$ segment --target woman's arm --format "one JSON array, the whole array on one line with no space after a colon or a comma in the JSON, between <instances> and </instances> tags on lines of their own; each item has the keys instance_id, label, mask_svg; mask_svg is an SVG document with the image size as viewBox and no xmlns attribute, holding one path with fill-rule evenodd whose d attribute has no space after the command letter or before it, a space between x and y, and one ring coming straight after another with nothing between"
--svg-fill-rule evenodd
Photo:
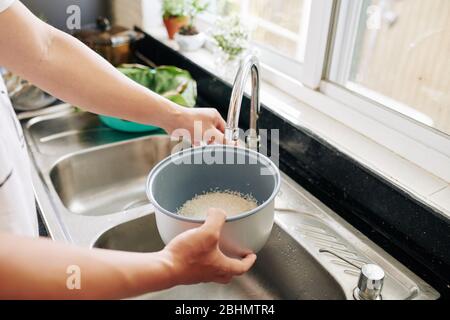
<instances>
[{"instance_id":1,"label":"woman's arm","mask_svg":"<svg viewBox=\"0 0 450 320\"><path fill-rule=\"evenodd\" d=\"M146 254L130 253L97 249L90 250L56 243L49 240L20 237L6 234L0 236L0 299L109 299L129 297L137 294L169 287L174 283L171 278L170 263L165 258L162 252ZM67 286L72 266L79 268L80 274L80 290L74 289L70 290L71 285Z\"/></svg>"},{"instance_id":2,"label":"woman's arm","mask_svg":"<svg viewBox=\"0 0 450 320\"><path fill-rule=\"evenodd\" d=\"M225 124L223 120L215 109L194 109L184 108L158 95L129 79L117 70L105 60L75 38L50 26L36 17L20 2L16 1L10 8L0 14L0 64L10 70L35 84L44 90L66 102L79 106L96 113L119 117L129 120L161 127L170 133L179 128L188 129L192 136L194 127L194 121L202 121L204 131L210 128L217 134L217 138L221 139Z\"/></svg>"},{"instance_id":3,"label":"woman's arm","mask_svg":"<svg viewBox=\"0 0 450 320\"><path fill-rule=\"evenodd\" d=\"M221 229L225 221L225 214L219 210L211 210L207 220L201 227L185 232L173 240L164 250L154 253L134 253L95 249L86 249L55 243L47 240L26 238L9 235L0 235L0 299L112 299L130 297L145 293L164 289L180 284L189 284L212 281L226 284L234 276L246 272L254 263L256 257L253 253L240 260L228 258L219 250L218 243ZM67 284L68 275L66 269L70 266L77 266L80 271L81 289L68 289Z\"/></svg>"}]
</instances>

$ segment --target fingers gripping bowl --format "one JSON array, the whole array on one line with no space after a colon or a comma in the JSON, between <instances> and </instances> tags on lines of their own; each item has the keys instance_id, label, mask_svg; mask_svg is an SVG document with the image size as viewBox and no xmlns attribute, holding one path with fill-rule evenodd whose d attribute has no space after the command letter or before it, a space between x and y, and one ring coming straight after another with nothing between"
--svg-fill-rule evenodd
<instances>
[{"instance_id":1,"label":"fingers gripping bowl","mask_svg":"<svg viewBox=\"0 0 450 320\"><path fill-rule=\"evenodd\" d=\"M227 255L236 256L241 256L251 252L257 252L264 246L270 235L274 218L274 200L280 188L281 180L279 171L275 164L267 157L252 150L229 146L216 145L186 149L170 156L158 164L149 174L146 187L147 196L154 206L157 225L161 238L166 244L182 232L199 226L204 223L204 219L188 217L177 214L178 209L187 201L210 190L230 190L254 197L258 203L257 207L249 211L227 218L220 239L220 247Z\"/></svg>"}]
</instances>

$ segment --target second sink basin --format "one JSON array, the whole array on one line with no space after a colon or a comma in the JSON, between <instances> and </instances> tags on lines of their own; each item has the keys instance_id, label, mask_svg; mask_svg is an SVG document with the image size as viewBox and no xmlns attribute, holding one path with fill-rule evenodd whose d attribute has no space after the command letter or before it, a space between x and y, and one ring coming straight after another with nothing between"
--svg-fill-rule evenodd
<instances>
[{"instance_id":1,"label":"second sink basin","mask_svg":"<svg viewBox=\"0 0 450 320\"><path fill-rule=\"evenodd\" d=\"M281 299L345 299L345 295L341 287L329 273L299 244L275 223L268 244L258 253L258 258L254 266L248 274L235 278L229 285L211 284L201 284L190 286L180 286L159 292L147 294L139 298L148 299ZM163 249L164 245L158 233L154 213L117 226L107 231L95 242L94 247L108 249L137 252L154 252Z\"/></svg>"},{"instance_id":2,"label":"second sink basin","mask_svg":"<svg viewBox=\"0 0 450 320\"><path fill-rule=\"evenodd\" d=\"M36 148L41 154L49 156L59 156L99 146L137 138L146 135L142 133L128 133L114 130L103 125L100 121L97 115L85 112L78 112L71 108L59 113L41 116L33 119L27 124L27 129L32 140Z\"/></svg>"},{"instance_id":3,"label":"second sink basin","mask_svg":"<svg viewBox=\"0 0 450 320\"><path fill-rule=\"evenodd\" d=\"M151 169L159 162L169 155L180 142L173 141L167 136L153 136L101 147L93 149L67 157L57 163L50 172L50 177L56 192L67 209L73 213L87 215L102 215L114 213L140 206L148 203L145 191L145 180Z\"/></svg>"}]
</instances>

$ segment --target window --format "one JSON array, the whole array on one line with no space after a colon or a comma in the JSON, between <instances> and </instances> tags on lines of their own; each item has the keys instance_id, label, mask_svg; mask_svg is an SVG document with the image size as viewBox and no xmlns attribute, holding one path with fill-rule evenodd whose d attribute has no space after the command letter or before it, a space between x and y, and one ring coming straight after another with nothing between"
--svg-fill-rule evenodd
<instances>
[{"instance_id":1,"label":"window","mask_svg":"<svg viewBox=\"0 0 450 320\"><path fill-rule=\"evenodd\" d=\"M335 82L354 92L371 99L425 125L432 127L450 136L450 0L364 0L362 1L343 1L338 22L341 27L341 36L336 38L332 65L330 71L330 80Z\"/></svg>"},{"instance_id":2,"label":"window","mask_svg":"<svg viewBox=\"0 0 450 320\"><path fill-rule=\"evenodd\" d=\"M318 37L311 37L311 34L316 34L318 29L326 26L330 17L326 15L331 12L332 0L285 0L281 1L263 0L210 0L209 19L207 14L204 18L212 22L216 16L225 16L235 14L239 15L251 31L252 44L259 49L261 61L264 65L292 78L309 84L315 79L317 87L319 81L315 78L310 76L310 72L317 66L316 60L321 58L321 53L317 54L317 50L325 54L325 47L316 46L316 54L308 53L309 48L314 48L310 44L322 39ZM317 19L314 24L311 20L315 15ZM322 19L327 20L321 24Z\"/></svg>"},{"instance_id":3,"label":"window","mask_svg":"<svg viewBox=\"0 0 450 320\"><path fill-rule=\"evenodd\" d=\"M235 14L240 15L252 31L252 40L256 43L266 48L277 52L289 58L303 62L309 15L309 9L311 0L286 0L282 1L264 0L217 0L212 2L210 8L210 12L217 15L224 16Z\"/></svg>"},{"instance_id":4,"label":"window","mask_svg":"<svg viewBox=\"0 0 450 320\"><path fill-rule=\"evenodd\" d=\"M252 43L260 49L264 80L291 94L311 106L350 127L446 181L450 181L450 58L450 0L444 0L260 0L210 0L210 12L201 19L210 25L216 16L238 14L253 28Z\"/></svg>"}]
</instances>

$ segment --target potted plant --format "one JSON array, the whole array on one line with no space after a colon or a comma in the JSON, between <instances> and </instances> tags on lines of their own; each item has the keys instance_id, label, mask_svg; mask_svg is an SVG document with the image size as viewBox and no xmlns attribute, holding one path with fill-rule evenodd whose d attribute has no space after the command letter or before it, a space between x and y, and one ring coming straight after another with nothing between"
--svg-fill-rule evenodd
<instances>
[{"instance_id":1,"label":"potted plant","mask_svg":"<svg viewBox=\"0 0 450 320\"><path fill-rule=\"evenodd\" d=\"M162 6L163 16L163 21L167 30L168 35L169 39L174 39L174 36L178 31L181 27L185 26L189 23L188 0L163 0Z\"/></svg>"},{"instance_id":2,"label":"potted plant","mask_svg":"<svg viewBox=\"0 0 450 320\"><path fill-rule=\"evenodd\" d=\"M195 25L195 20L198 15L206 10L209 4L208 2L204 2L201 0L188 0L188 4L189 22L186 26L181 27L175 37L179 45L181 50L186 51L192 51L197 50L202 47L206 39L206 35L203 33L198 31Z\"/></svg>"},{"instance_id":3,"label":"potted plant","mask_svg":"<svg viewBox=\"0 0 450 320\"><path fill-rule=\"evenodd\" d=\"M239 16L235 15L217 19L211 33L211 35L216 47L216 66L219 72L226 78L230 78L234 76L235 72L239 65L239 59L248 49L250 33L249 29L241 23Z\"/></svg>"}]
</instances>

